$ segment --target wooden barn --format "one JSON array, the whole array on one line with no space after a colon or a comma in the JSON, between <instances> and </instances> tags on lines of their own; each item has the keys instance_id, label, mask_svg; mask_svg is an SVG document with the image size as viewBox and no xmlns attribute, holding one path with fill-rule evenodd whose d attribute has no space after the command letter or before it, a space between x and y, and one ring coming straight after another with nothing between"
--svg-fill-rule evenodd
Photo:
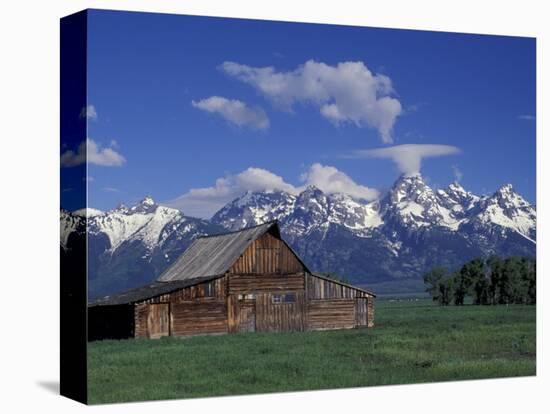
<instances>
[{"instance_id":1,"label":"wooden barn","mask_svg":"<svg viewBox=\"0 0 550 414\"><path fill-rule=\"evenodd\" d=\"M374 294L366 290L312 273L281 237L278 223L272 222L230 233L197 238L192 244L154 283L116 295L104 297L90 304L88 310L88 340L137 337L152 338L201 334L216 334L242 332L293 331L372 327L374 322Z\"/></svg>"}]
</instances>

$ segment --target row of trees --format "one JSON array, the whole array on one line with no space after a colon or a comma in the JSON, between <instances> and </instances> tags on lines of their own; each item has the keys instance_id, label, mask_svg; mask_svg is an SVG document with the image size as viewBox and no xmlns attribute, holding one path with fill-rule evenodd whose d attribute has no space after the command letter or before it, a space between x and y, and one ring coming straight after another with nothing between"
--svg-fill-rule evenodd
<instances>
[{"instance_id":1,"label":"row of trees","mask_svg":"<svg viewBox=\"0 0 550 414\"><path fill-rule=\"evenodd\" d=\"M514 256L505 259L494 256L486 259L478 258L465 263L460 269L452 273L442 267L436 267L424 275L424 282L427 286L426 291L432 296L433 300L442 305L463 305L466 298L472 298L474 304L480 305L501 304L536 304L536 260L532 258Z\"/></svg>"}]
</instances>

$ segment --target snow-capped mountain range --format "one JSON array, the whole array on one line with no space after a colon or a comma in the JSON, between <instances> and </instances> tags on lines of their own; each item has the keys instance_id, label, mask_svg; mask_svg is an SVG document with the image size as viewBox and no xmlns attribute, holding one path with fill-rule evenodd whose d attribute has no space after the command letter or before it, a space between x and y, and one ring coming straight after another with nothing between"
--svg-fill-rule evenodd
<instances>
[{"instance_id":1,"label":"snow-capped mountain range","mask_svg":"<svg viewBox=\"0 0 550 414\"><path fill-rule=\"evenodd\" d=\"M312 185L297 195L279 191L265 192L248 192L225 205L209 220L192 218L175 209L158 205L149 196L132 207L121 206L108 212L89 209L61 213L61 247L70 252L72 237L83 237L88 224L89 284L91 296L110 293L149 282L155 278L199 236L236 230L274 220L279 220L283 236L313 270L335 272L358 284L389 283L394 291L411 280L419 281L423 272L436 265L455 267L467 260L482 255L536 255L536 210L507 184L489 196L476 196L456 182L444 189L432 190L420 175L401 176L379 200L367 203L343 194L327 194Z\"/></svg>"},{"instance_id":2,"label":"snow-capped mountain range","mask_svg":"<svg viewBox=\"0 0 550 414\"><path fill-rule=\"evenodd\" d=\"M314 186L309 187L297 196L282 192L262 193L254 193L248 192L225 206L212 217L211 221L230 230L234 230L272 220L279 220L287 233L301 236L334 224L341 225L359 237L368 237L374 230L386 227L398 227L410 233L425 228L439 228L459 232L464 228L475 224L480 231L480 226L500 226L502 230L515 232L529 239L534 243L536 230L536 210L515 191L509 183L490 196L480 197L466 191L459 183L453 183L446 188L434 191L426 184L421 175L401 176L381 199L368 203L363 203L343 194L326 194Z\"/></svg>"},{"instance_id":3,"label":"snow-capped mountain range","mask_svg":"<svg viewBox=\"0 0 550 414\"><path fill-rule=\"evenodd\" d=\"M186 216L178 210L158 205L150 197L146 197L139 203L131 207L122 205L110 211L104 212L93 209L84 209L73 212L61 211L61 246L64 253L70 253L72 245L86 235L86 225L88 230L88 285L90 298L112 293L145 284L155 279L173 260L177 259L196 237L224 231L220 226L213 225L209 221Z\"/></svg>"}]
</instances>

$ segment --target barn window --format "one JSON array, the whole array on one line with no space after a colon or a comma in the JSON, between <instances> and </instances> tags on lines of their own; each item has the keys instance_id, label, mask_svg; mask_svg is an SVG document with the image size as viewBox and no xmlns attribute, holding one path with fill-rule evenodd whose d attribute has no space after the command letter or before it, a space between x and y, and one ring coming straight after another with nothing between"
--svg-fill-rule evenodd
<instances>
[{"instance_id":1,"label":"barn window","mask_svg":"<svg viewBox=\"0 0 550 414\"><path fill-rule=\"evenodd\" d=\"M295 293L290 293L286 294L276 294L272 295L272 302L276 304L287 303L295 303L296 301L296 297Z\"/></svg>"},{"instance_id":2,"label":"barn window","mask_svg":"<svg viewBox=\"0 0 550 414\"><path fill-rule=\"evenodd\" d=\"M239 294L238 297L239 300L251 299L255 299L255 294Z\"/></svg>"},{"instance_id":3,"label":"barn window","mask_svg":"<svg viewBox=\"0 0 550 414\"><path fill-rule=\"evenodd\" d=\"M204 296L206 297L210 297L214 296L214 282L209 282L204 285Z\"/></svg>"},{"instance_id":4,"label":"barn window","mask_svg":"<svg viewBox=\"0 0 550 414\"><path fill-rule=\"evenodd\" d=\"M292 303L296 302L296 295L293 293L289 293L291 294L285 294L283 298L283 302L286 303Z\"/></svg>"}]
</instances>

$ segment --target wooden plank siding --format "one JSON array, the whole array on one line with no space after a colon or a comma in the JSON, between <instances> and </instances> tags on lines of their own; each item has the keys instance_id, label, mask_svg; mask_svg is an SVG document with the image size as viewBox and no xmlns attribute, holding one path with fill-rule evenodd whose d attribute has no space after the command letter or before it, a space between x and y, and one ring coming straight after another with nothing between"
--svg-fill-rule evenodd
<instances>
[{"instance_id":1,"label":"wooden plank siding","mask_svg":"<svg viewBox=\"0 0 550 414\"><path fill-rule=\"evenodd\" d=\"M229 333L259 331L269 332L332 329L374 326L374 294L346 283L330 279L319 273L312 273L280 236L280 228L275 221L234 232L197 238L185 252L153 283L98 300L89 307L89 337L98 339L112 337L158 337L166 335L187 335Z\"/></svg>"},{"instance_id":2,"label":"wooden plank siding","mask_svg":"<svg viewBox=\"0 0 550 414\"><path fill-rule=\"evenodd\" d=\"M147 305L158 303L170 303L170 335L187 335L242 332L246 331L273 332L352 328L358 326L374 327L374 298L362 291L314 276L304 272L290 274L230 274L215 280L149 299L135 305L135 337L151 337L147 322L151 315ZM295 303L273 303L273 294L295 293Z\"/></svg>"},{"instance_id":3,"label":"wooden plank siding","mask_svg":"<svg viewBox=\"0 0 550 414\"><path fill-rule=\"evenodd\" d=\"M154 304L166 303L169 307L170 317L170 335L216 334L257 331L270 332L339 329L374 325L374 297L368 293L349 285L311 274L294 253L284 242L271 234L266 233L251 243L223 276L213 280L184 288L165 294L149 298L134 305L134 333L136 337L151 337L151 310ZM279 300L287 293L291 299Z\"/></svg>"},{"instance_id":4,"label":"wooden plank siding","mask_svg":"<svg viewBox=\"0 0 550 414\"><path fill-rule=\"evenodd\" d=\"M170 335L184 335L200 333L196 330L199 325L196 321L201 319L203 311L208 314L203 321L205 325L203 333L220 333L227 332L226 280L226 276L217 279L174 291L170 293L150 298L144 301L135 304L135 331L135 337L150 337L150 330L147 324L151 324L149 304L170 303ZM182 325L186 323L182 318L184 314L188 319L189 329L187 332ZM190 305L179 308L179 304ZM223 313L218 307L223 307ZM217 318L214 322L211 317ZM217 313L212 309L216 309L217 304Z\"/></svg>"},{"instance_id":5,"label":"wooden plank siding","mask_svg":"<svg viewBox=\"0 0 550 414\"><path fill-rule=\"evenodd\" d=\"M368 312L368 298L355 298L355 306L356 326L367 326Z\"/></svg>"},{"instance_id":6,"label":"wooden plank siding","mask_svg":"<svg viewBox=\"0 0 550 414\"><path fill-rule=\"evenodd\" d=\"M305 324L305 278L307 270L294 253L284 242L271 234L267 233L251 243L229 270L227 277L228 332L251 331L251 318L249 314L253 308L255 313L254 322L256 331L272 332L292 330L304 330ZM273 294L295 293L296 303L273 303ZM245 294L248 299L244 299Z\"/></svg>"},{"instance_id":7,"label":"wooden plank siding","mask_svg":"<svg viewBox=\"0 0 550 414\"><path fill-rule=\"evenodd\" d=\"M216 299L223 300L225 299L226 289L226 277L221 277L211 281L205 282L169 293L150 298L140 303L160 303L164 302L175 303L179 303L189 301Z\"/></svg>"},{"instance_id":8,"label":"wooden plank siding","mask_svg":"<svg viewBox=\"0 0 550 414\"><path fill-rule=\"evenodd\" d=\"M296 274L262 275L250 275L244 274L228 275L228 294L232 294L260 292L299 291L298 290L304 291L305 273L296 273Z\"/></svg>"},{"instance_id":9,"label":"wooden plank siding","mask_svg":"<svg viewBox=\"0 0 550 414\"><path fill-rule=\"evenodd\" d=\"M301 331L305 330L305 295L303 291L295 293L295 302L289 303L274 303L273 298L273 294L268 293L264 293L256 295L256 309L257 313L256 320L256 327L257 331L264 332Z\"/></svg>"},{"instance_id":10,"label":"wooden plank siding","mask_svg":"<svg viewBox=\"0 0 550 414\"><path fill-rule=\"evenodd\" d=\"M238 311L237 332L256 332L256 299L240 299L238 302Z\"/></svg>"},{"instance_id":11,"label":"wooden plank siding","mask_svg":"<svg viewBox=\"0 0 550 414\"><path fill-rule=\"evenodd\" d=\"M229 270L230 274L290 274L302 272L306 270L303 265L296 256L283 241L268 233L266 233L251 243Z\"/></svg>"},{"instance_id":12,"label":"wooden plank siding","mask_svg":"<svg viewBox=\"0 0 550 414\"><path fill-rule=\"evenodd\" d=\"M367 327L372 328L370 327L374 327L374 301L375 301L374 297L370 297L368 298L367 311Z\"/></svg>"},{"instance_id":13,"label":"wooden plank siding","mask_svg":"<svg viewBox=\"0 0 550 414\"><path fill-rule=\"evenodd\" d=\"M147 305L147 337L152 339L170 335L171 331L170 303L151 303Z\"/></svg>"},{"instance_id":14,"label":"wooden plank siding","mask_svg":"<svg viewBox=\"0 0 550 414\"><path fill-rule=\"evenodd\" d=\"M307 304L307 329L314 330L352 328L355 327L356 318L355 313L355 299L323 299L321 300L310 300Z\"/></svg>"},{"instance_id":15,"label":"wooden plank siding","mask_svg":"<svg viewBox=\"0 0 550 414\"><path fill-rule=\"evenodd\" d=\"M307 310L308 329L316 330L323 329L349 328L363 326L373 326L374 320L373 312L374 308L373 302L374 298L365 292L335 281L329 280L309 274L306 277L306 287L308 303Z\"/></svg>"},{"instance_id":16,"label":"wooden plank siding","mask_svg":"<svg viewBox=\"0 0 550 414\"><path fill-rule=\"evenodd\" d=\"M227 322L227 307L225 301L214 300L216 301L186 302L171 305L171 334L177 336L199 334L209 334L228 333Z\"/></svg>"},{"instance_id":17,"label":"wooden plank siding","mask_svg":"<svg viewBox=\"0 0 550 414\"><path fill-rule=\"evenodd\" d=\"M147 338L147 327L148 307L148 303L139 303L134 305L135 329L134 336L138 338Z\"/></svg>"},{"instance_id":18,"label":"wooden plank siding","mask_svg":"<svg viewBox=\"0 0 550 414\"><path fill-rule=\"evenodd\" d=\"M332 281L308 274L306 280L308 295L308 300L345 298L368 297L367 293L359 290L352 287L341 284L336 281Z\"/></svg>"}]
</instances>

